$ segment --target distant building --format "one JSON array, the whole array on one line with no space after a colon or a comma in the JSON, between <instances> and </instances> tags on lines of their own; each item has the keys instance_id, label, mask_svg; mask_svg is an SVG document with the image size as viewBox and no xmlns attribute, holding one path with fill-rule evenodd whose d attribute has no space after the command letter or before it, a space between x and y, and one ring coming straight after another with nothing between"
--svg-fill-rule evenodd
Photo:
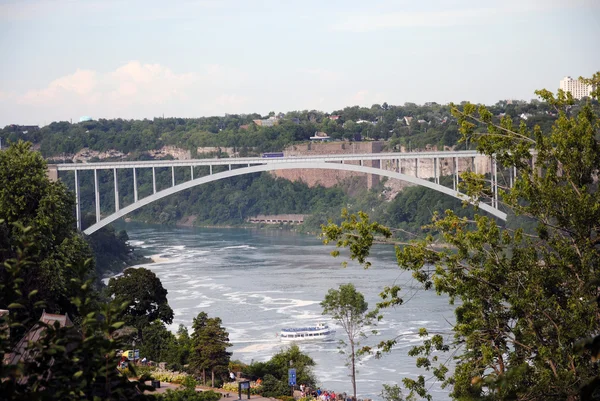
<instances>
[{"instance_id":1,"label":"distant building","mask_svg":"<svg viewBox=\"0 0 600 401\"><path fill-rule=\"evenodd\" d=\"M584 97L589 97L592 91L592 86L587 85L580 81L572 78L569 76L567 76L560 81L560 89L566 92L570 92L573 97L577 99L580 99Z\"/></svg>"},{"instance_id":2,"label":"distant building","mask_svg":"<svg viewBox=\"0 0 600 401\"><path fill-rule=\"evenodd\" d=\"M413 117L407 116L405 116L404 119L406 125L410 125L413 119Z\"/></svg>"},{"instance_id":3,"label":"distant building","mask_svg":"<svg viewBox=\"0 0 600 401\"><path fill-rule=\"evenodd\" d=\"M270 117L267 119L257 119L252 121L258 126L265 127L271 127L279 124L279 118L275 117Z\"/></svg>"},{"instance_id":4,"label":"distant building","mask_svg":"<svg viewBox=\"0 0 600 401\"><path fill-rule=\"evenodd\" d=\"M342 116L338 115L332 115L328 117L330 120L334 120L334 121L339 119Z\"/></svg>"},{"instance_id":5,"label":"distant building","mask_svg":"<svg viewBox=\"0 0 600 401\"><path fill-rule=\"evenodd\" d=\"M315 135L310 137L311 140L316 141L326 141L330 139L330 137L324 132L315 132Z\"/></svg>"},{"instance_id":6,"label":"distant building","mask_svg":"<svg viewBox=\"0 0 600 401\"><path fill-rule=\"evenodd\" d=\"M532 114L528 113L523 113L519 115L520 118L524 120L528 120L529 118L533 116Z\"/></svg>"},{"instance_id":7,"label":"distant building","mask_svg":"<svg viewBox=\"0 0 600 401\"><path fill-rule=\"evenodd\" d=\"M21 361L25 362L33 360L39 351L34 349L28 349L28 344L31 342L38 342L46 329L46 325L53 325L56 321L60 327L69 327L73 325L68 315L51 314L44 311L38 322L33 326L15 346L12 352L4 355L3 360L5 364L13 365ZM67 351L73 350L73 345L70 343L67 347Z\"/></svg>"},{"instance_id":8,"label":"distant building","mask_svg":"<svg viewBox=\"0 0 600 401\"><path fill-rule=\"evenodd\" d=\"M92 117L88 116L82 116L79 118L79 122L93 121Z\"/></svg>"}]
</instances>

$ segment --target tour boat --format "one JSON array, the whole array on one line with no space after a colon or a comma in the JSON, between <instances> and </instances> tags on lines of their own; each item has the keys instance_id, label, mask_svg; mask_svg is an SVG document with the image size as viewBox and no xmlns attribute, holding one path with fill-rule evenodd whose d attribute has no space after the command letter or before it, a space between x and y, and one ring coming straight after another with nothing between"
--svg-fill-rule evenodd
<instances>
[{"instance_id":1,"label":"tour boat","mask_svg":"<svg viewBox=\"0 0 600 401\"><path fill-rule=\"evenodd\" d=\"M325 323L319 323L315 326L292 328L283 328L279 334L280 340L284 342L295 341L326 340L332 340L335 336L335 330L331 328Z\"/></svg>"}]
</instances>

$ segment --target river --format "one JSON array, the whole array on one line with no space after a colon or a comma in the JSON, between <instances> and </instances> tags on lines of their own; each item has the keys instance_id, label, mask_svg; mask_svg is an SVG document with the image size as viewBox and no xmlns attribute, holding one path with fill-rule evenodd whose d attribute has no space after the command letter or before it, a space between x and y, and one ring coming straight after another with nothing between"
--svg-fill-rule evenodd
<instances>
[{"instance_id":1,"label":"river","mask_svg":"<svg viewBox=\"0 0 600 401\"><path fill-rule=\"evenodd\" d=\"M394 248L386 244L373 247L371 261L373 265L368 271L353 262L342 268L343 255L334 259L329 253L335 248L325 245L316 237L278 230L221 229L215 228L181 228L131 223L125 225L132 245L158 261L144 266L155 272L168 292L168 300L175 313L172 330L183 324L190 328L193 318L202 310L212 317L220 317L230 336L232 358L248 363L267 360L283 347L276 335L281 328L313 325L321 321L333 322L321 314L320 303L329 289L350 282L363 294L371 306L375 305L384 286L401 285L405 304L385 311L383 320L377 323L378 334L364 341L371 344L397 336L399 341L390 353L379 359L369 356L362 358L358 366L357 389L360 398L380 399L382 384L400 384L403 377L415 378L422 373L427 379L432 375L415 367L415 359L407 355L408 349L420 343L418 328L424 327L433 332L450 333L450 322L454 320L452 308L445 297L436 296L435 292L422 290L409 273L400 271L396 265ZM344 358L338 351L336 342L300 344L302 350L311 356L317 364L314 371L322 388L351 393L351 384ZM448 400L448 393L430 379L434 400ZM343 334L338 326L337 337L342 338Z\"/></svg>"}]
</instances>

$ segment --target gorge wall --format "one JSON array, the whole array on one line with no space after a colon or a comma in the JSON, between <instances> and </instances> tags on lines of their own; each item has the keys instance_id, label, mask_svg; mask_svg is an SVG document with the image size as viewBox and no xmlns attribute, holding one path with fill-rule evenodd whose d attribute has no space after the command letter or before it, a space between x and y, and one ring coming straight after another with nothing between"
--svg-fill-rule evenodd
<instances>
[{"instance_id":1,"label":"gorge wall","mask_svg":"<svg viewBox=\"0 0 600 401\"><path fill-rule=\"evenodd\" d=\"M304 170L284 170L271 172L274 176L288 179L294 181L302 181L311 186L321 185L325 187L331 187L341 183L351 177L359 177L366 187L370 189L379 183L380 176L360 173L320 169ZM342 142L308 143L290 146L284 150L284 156L296 156L336 154L382 153L385 142L375 141L371 142ZM365 162L365 166L384 169L414 176L418 174L419 178L429 179L435 177L433 160L407 159L409 160L376 160ZM483 156L479 156L474 159L458 159L458 172L473 171L480 173L488 173L492 170L489 158ZM456 168L454 158L440 158L440 168L441 176L454 174ZM397 180L388 180L386 186L395 192L410 184ZM415 149L415 151L437 151L436 146L425 149ZM405 149L401 148L401 152L405 153ZM453 150L447 148L443 150Z\"/></svg>"}]
</instances>

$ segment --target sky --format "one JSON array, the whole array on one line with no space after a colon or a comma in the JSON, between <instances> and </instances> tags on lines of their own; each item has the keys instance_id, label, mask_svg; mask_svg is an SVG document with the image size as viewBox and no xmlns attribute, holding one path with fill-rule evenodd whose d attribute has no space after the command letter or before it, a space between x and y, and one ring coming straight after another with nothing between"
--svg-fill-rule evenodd
<instances>
[{"instance_id":1,"label":"sky","mask_svg":"<svg viewBox=\"0 0 600 401\"><path fill-rule=\"evenodd\" d=\"M440 103L467 101L491 104L504 99L533 99L535 89L556 90L563 76L590 76L600 69L600 0L169 0L0 0L0 127L10 124L48 124L54 121L78 121L80 117L109 118L197 117L228 114L281 112L312 109L330 112L354 105L421 103L433 101Z\"/></svg>"}]
</instances>

